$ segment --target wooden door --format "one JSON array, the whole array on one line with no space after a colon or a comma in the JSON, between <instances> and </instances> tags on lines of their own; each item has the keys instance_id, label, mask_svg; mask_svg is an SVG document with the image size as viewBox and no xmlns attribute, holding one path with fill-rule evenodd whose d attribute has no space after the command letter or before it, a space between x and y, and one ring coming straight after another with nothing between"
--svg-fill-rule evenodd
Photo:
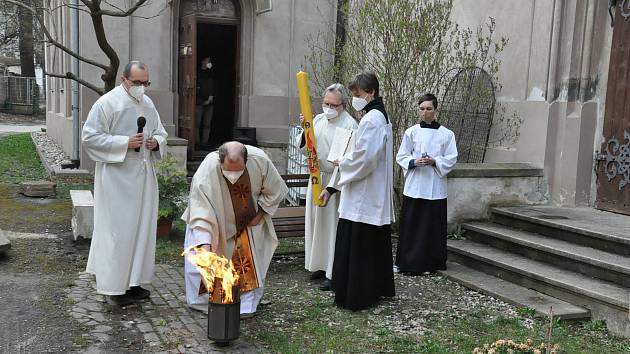
<instances>
[{"instance_id":1,"label":"wooden door","mask_svg":"<svg viewBox=\"0 0 630 354\"><path fill-rule=\"evenodd\" d=\"M603 132L604 140L597 158L597 194L596 207L601 209L630 215L630 20L625 20L621 13L617 5L614 21L614 28L609 67L605 112Z\"/></svg>"},{"instance_id":2,"label":"wooden door","mask_svg":"<svg viewBox=\"0 0 630 354\"><path fill-rule=\"evenodd\" d=\"M188 140L188 153L189 159L194 151L196 131L195 122L196 86L197 53L196 42L196 28L197 23L194 15L185 16L180 19L179 34L179 65L178 79L179 95L179 109L178 132L180 137Z\"/></svg>"}]
</instances>

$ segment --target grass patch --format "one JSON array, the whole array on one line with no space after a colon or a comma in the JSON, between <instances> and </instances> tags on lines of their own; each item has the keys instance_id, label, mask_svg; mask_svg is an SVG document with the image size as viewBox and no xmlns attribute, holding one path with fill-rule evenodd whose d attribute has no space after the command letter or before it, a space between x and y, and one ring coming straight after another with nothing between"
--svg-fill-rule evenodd
<instances>
[{"instance_id":1,"label":"grass patch","mask_svg":"<svg viewBox=\"0 0 630 354\"><path fill-rule=\"evenodd\" d=\"M280 238L278 246L275 252L276 255L288 253L296 253L304 254L304 237L289 237L287 238Z\"/></svg>"},{"instance_id":2,"label":"grass patch","mask_svg":"<svg viewBox=\"0 0 630 354\"><path fill-rule=\"evenodd\" d=\"M254 320L241 322L243 338L275 353L471 353L476 348L502 339L523 343L530 339L534 347L543 343L550 319L545 316L541 316L526 308L494 307L487 308L479 305L466 305L456 287L443 277L397 277L397 298L385 301L374 307L365 310L354 312L341 309L333 304L333 293L318 291L319 283L308 280L309 273L304 271L303 258L295 257L273 261L266 281L265 298L272 303L261 308ZM551 344L559 344L560 353L621 353L630 351L630 340L612 335L596 322L554 322Z\"/></svg>"},{"instance_id":3,"label":"grass patch","mask_svg":"<svg viewBox=\"0 0 630 354\"><path fill-rule=\"evenodd\" d=\"M527 317L532 317L536 316L537 313L535 309L531 308L524 306L526 307L519 307L516 309L516 313L520 316Z\"/></svg>"},{"instance_id":4,"label":"grass patch","mask_svg":"<svg viewBox=\"0 0 630 354\"><path fill-rule=\"evenodd\" d=\"M74 183L56 182L56 191L55 198L60 199L70 199L70 190L90 190L93 194L93 182L87 183Z\"/></svg>"},{"instance_id":5,"label":"grass patch","mask_svg":"<svg viewBox=\"0 0 630 354\"><path fill-rule=\"evenodd\" d=\"M60 225L68 225L71 218L72 206L69 200L52 199L32 198L24 197L18 194L18 186L14 185L7 185L0 184L0 205L2 205L2 211L0 214L0 229L25 232L44 232L49 229L57 227ZM54 229L49 231L54 233Z\"/></svg>"},{"instance_id":6,"label":"grass patch","mask_svg":"<svg viewBox=\"0 0 630 354\"><path fill-rule=\"evenodd\" d=\"M80 348L84 348L90 345L92 343L91 342L87 337L81 336L75 336L72 340L73 346Z\"/></svg>"},{"instance_id":7,"label":"grass patch","mask_svg":"<svg viewBox=\"0 0 630 354\"><path fill-rule=\"evenodd\" d=\"M15 239L11 241L11 247L6 254L6 258L8 262L4 263L10 271L17 273L26 272L45 275L57 275L55 287L62 288L74 280L74 278L78 272L84 270L87 258L82 251L78 251L71 253L59 249L60 240L36 239Z\"/></svg>"},{"instance_id":8,"label":"grass patch","mask_svg":"<svg viewBox=\"0 0 630 354\"><path fill-rule=\"evenodd\" d=\"M23 133L0 138L0 183L11 184L18 184L25 181L38 180L49 178L46 171L42 165L33 142L29 133Z\"/></svg>"},{"instance_id":9,"label":"grass patch","mask_svg":"<svg viewBox=\"0 0 630 354\"><path fill-rule=\"evenodd\" d=\"M477 347L481 347L485 344L490 344L501 339L519 342L526 342L529 338L536 346L544 341L545 335L548 328L548 319L540 316L527 326L520 318L497 317L488 321L488 314L479 312L458 319L448 320L440 320L432 326L433 332L430 336L432 340L447 347L453 352L462 353L471 352ZM611 335L604 337L580 330L581 325L577 323L563 322L554 322L553 327L551 345L558 344L561 353L610 353L623 352L623 348L630 348L628 339L618 338Z\"/></svg>"},{"instance_id":10,"label":"grass patch","mask_svg":"<svg viewBox=\"0 0 630 354\"><path fill-rule=\"evenodd\" d=\"M329 302L321 301L310 306L301 314L293 318L287 318L287 325L292 322L293 326L286 326L282 324L263 329L256 334L257 340L264 342L273 352L284 353L331 353L345 352L411 353L428 352L423 348L431 347L432 349L440 348L439 344L433 344L417 341L413 338L396 335L387 329L381 329L376 332L365 332L369 327L367 318L359 313L349 313L339 310Z\"/></svg>"},{"instance_id":11,"label":"grass patch","mask_svg":"<svg viewBox=\"0 0 630 354\"><path fill-rule=\"evenodd\" d=\"M607 330L607 326L605 322L606 321L598 320L593 320L595 319L588 321L584 324L585 329L589 331L598 332L604 332Z\"/></svg>"},{"instance_id":12,"label":"grass patch","mask_svg":"<svg viewBox=\"0 0 630 354\"><path fill-rule=\"evenodd\" d=\"M447 234L447 239L452 240L461 240L466 239L461 231L457 231L452 233Z\"/></svg>"},{"instance_id":13,"label":"grass patch","mask_svg":"<svg viewBox=\"0 0 630 354\"><path fill-rule=\"evenodd\" d=\"M165 238L158 238L156 244L156 263L171 264L181 266L183 262L183 258L181 255L184 245L184 237L186 224L180 220L176 220L173 224L173 228L169 236Z\"/></svg>"}]
</instances>

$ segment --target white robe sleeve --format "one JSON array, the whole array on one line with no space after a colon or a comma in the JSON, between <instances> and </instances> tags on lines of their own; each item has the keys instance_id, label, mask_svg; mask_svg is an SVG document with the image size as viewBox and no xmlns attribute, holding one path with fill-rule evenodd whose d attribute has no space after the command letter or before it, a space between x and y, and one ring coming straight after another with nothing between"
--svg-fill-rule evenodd
<instances>
[{"instance_id":1,"label":"white robe sleeve","mask_svg":"<svg viewBox=\"0 0 630 354\"><path fill-rule=\"evenodd\" d=\"M167 150L167 140L168 134L162 124L158 115L158 125L157 129L152 132L152 137L155 138L159 146L159 150L155 151L152 151L154 158L158 159L162 159L166 156Z\"/></svg>"},{"instance_id":2,"label":"white robe sleeve","mask_svg":"<svg viewBox=\"0 0 630 354\"><path fill-rule=\"evenodd\" d=\"M405 175L409 167L411 161L416 159L413 155L413 151L414 145L408 133L404 133L402 141L400 147L396 156L396 160L398 164L402 167Z\"/></svg>"},{"instance_id":3,"label":"white robe sleeve","mask_svg":"<svg viewBox=\"0 0 630 354\"><path fill-rule=\"evenodd\" d=\"M258 200L258 206L271 216L273 216L277 210L279 205L284 199L288 191L286 184L277 170L273 165L272 161L268 159L265 159L265 166L261 166L261 171L263 171L263 178L261 191Z\"/></svg>"},{"instance_id":4,"label":"white robe sleeve","mask_svg":"<svg viewBox=\"0 0 630 354\"><path fill-rule=\"evenodd\" d=\"M129 136L114 135L110 134L109 123L110 117L107 116L101 104L97 102L91 109L88 115L86 123L84 125L82 133L82 146L93 161L97 162L110 163L118 163L124 161L128 148Z\"/></svg>"},{"instance_id":5,"label":"white robe sleeve","mask_svg":"<svg viewBox=\"0 0 630 354\"><path fill-rule=\"evenodd\" d=\"M368 176L377 166L380 152L382 151L385 143L385 138L382 130L384 126L376 126L367 120L364 125L359 124L354 150L350 153L348 157L343 158L339 163L339 169L340 177L337 184L341 186L353 182L361 180Z\"/></svg>"},{"instance_id":6,"label":"white robe sleeve","mask_svg":"<svg viewBox=\"0 0 630 354\"><path fill-rule=\"evenodd\" d=\"M451 132L449 132L448 142L445 148L443 156L438 156L434 157L435 161L434 169L437 174L440 178L445 178L452 169L456 163L458 154L454 134Z\"/></svg>"},{"instance_id":7,"label":"white robe sleeve","mask_svg":"<svg viewBox=\"0 0 630 354\"><path fill-rule=\"evenodd\" d=\"M213 243L212 237L209 231L199 228L193 228L187 235L186 243L185 248L193 247L197 247L206 244L212 245Z\"/></svg>"}]
</instances>

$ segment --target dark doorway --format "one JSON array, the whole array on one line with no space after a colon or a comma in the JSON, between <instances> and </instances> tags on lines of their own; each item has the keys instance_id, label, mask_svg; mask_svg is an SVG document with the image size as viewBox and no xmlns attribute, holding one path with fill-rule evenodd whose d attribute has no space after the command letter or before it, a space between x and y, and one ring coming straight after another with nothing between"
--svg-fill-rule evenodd
<instances>
[{"instance_id":1,"label":"dark doorway","mask_svg":"<svg viewBox=\"0 0 630 354\"><path fill-rule=\"evenodd\" d=\"M196 146L194 155L204 155L224 142L232 139L232 132L237 116L237 84L238 80L237 69L237 26L233 25L197 22L197 29L196 43L197 51L197 62L199 66L203 57L209 57L212 64L211 75L214 86L214 110L211 123L209 146Z\"/></svg>"}]
</instances>

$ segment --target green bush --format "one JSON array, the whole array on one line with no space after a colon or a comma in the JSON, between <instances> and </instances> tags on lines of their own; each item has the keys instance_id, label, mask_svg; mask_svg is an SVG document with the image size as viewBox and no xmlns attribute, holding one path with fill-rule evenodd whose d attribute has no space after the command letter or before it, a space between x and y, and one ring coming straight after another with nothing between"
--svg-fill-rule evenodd
<instances>
[{"instance_id":1,"label":"green bush","mask_svg":"<svg viewBox=\"0 0 630 354\"><path fill-rule=\"evenodd\" d=\"M189 187L186 172L177 168L177 161L170 154L155 164L159 193L159 198L158 219L169 220L173 220L183 212L184 206L186 204Z\"/></svg>"}]
</instances>

